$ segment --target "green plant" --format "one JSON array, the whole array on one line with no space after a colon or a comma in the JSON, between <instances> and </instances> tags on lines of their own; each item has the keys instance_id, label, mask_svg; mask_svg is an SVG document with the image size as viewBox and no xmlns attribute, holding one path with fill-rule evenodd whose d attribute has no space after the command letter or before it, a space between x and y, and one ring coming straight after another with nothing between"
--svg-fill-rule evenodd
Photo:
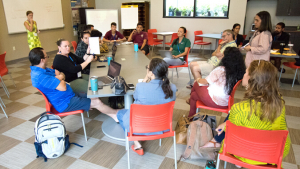
<instances>
[{"instance_id":1,"label":"green plant","mask_svg":"<svg viewBox=\"0 0 300 169\"><path fill-rule=\"evenodd\" d=\"M223 5L222 7L222 11L228 11L228 6L227 5Z\"/></svg>"},{"instance_id":2,"label":"green plant","mask_svg":"<svg viewBox=\"0 0 300 169\"><path fill-rule=\"evenodd\" d=\"M169 12L174 12L174 9L176 9L172 6L169 7Z\"/></svg>"},{"instance_id":3,"label":"green plant","mask_svg":"<svg viewBox=\"0 0 300 169\"><path fill-rule=\"evenodd\" d=\"M187 9L184 7L180 8L180 9L182 13L182 16L186 16L187 14Z\"/></svg>"},{"instance_id":4,"label":"green plant","mask_svg":"<svg viewBox=\"0 0 300 169\"><path fill-rule=\"evenodd\" d=\"M206 8L207 11L211 11L209 10L211 9L209 5L207 5Z\"/></svg>"}]
</instances>

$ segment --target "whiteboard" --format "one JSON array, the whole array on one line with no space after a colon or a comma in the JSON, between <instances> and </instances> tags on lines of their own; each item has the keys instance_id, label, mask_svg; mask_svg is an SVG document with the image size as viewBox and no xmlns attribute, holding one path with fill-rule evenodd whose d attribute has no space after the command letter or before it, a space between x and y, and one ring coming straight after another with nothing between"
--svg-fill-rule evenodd
<instances>
[{"instance_id":1,"label":"whiteboard","mask_svg":"<svg viewBox=\"0 0 300 169\"><path fill-rule=\"evenodd\" d=\"M49 29L60 28L64 26L63 21L62 9L61 0L2 0L4 8L5 16L9 34L26 32L26 27L25 29L24 23L27 19L26 13L28 10L33 11L33 20L37 22L37 26L39 30Z\"/></svg>"},{"instance_id":2,"label":"whiteboard","mask_svg":"<svg viewBox=\"0 0 300 169\"><path fill-rule=\"evenodd\" d=\"M121 8L121 17L122 29L135 29L137 27L138 19L138 7L133 7L129 8Z\"/></svg>"},{"instance_id":3,"label":"whiteboard","mask_svg":"<svg viewBox=\"0 0 300 169\"><path fill-rule=\"evenodd\" d=\"M86 20L87 24L91 24L95 26L93 27L103 33L103 37L107 31L111 30L111 23L114 22L117 24L116 30L120 30L118 28L118 10L116 9L86 9Z\"/></svg>"}]
</instances>

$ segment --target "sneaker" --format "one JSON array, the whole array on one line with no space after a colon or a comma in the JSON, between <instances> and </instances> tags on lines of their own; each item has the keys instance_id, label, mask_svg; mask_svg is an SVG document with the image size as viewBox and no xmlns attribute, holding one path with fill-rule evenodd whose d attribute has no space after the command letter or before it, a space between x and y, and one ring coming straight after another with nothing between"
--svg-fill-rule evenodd
<instances>
[{"instance_id":1,"label":"sneaker","mask_svg":"<svg viewBox=\"0 0 300 169\"><path fill-rule=\"evenodd\" d=\"M208 160L206 164L205 169L216 169L216 167L214 163L214 161Z\"/></svg>"}]
</instances>

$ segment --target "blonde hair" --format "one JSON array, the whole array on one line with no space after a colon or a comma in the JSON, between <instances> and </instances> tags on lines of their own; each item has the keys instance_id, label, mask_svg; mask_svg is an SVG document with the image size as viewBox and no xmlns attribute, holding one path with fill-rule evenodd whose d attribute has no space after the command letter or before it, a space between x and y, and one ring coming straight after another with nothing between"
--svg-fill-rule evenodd
<instances>
[{"instance_id":1,"label":"blonde hair","mask_svg":"<svg viewBox=\"0 0 300 169\"><path fill-rule=\"evenodd\" d=\"M273 64L267 61L263 60L254 60L250 65L248 69L248 73L250 77L248 83L248 87L244 97L245 100L250 100L250 112L248 118L249 119L253 112L257 116L260 116L261 121L270 121L272 124L279 115L280 115L285 103L286 102L282 99L282 95L279 93L278 76L278 71ZM259 115L257 110L261 109L261 114ZM260 107L257 106L258 102L262 103ZM253 103L254 100L254 105Z\"/></svg>"},{"instance_id":2,"label":"blonde hair","mask_svg":"<svg viewBox=\"0 0 300 169\"><path fill-rule=\"evenodd\" d=\"M229 29L227 29L222 32L225 32L227 33L227 35L231 34L233 39L235 39L235 36L233 31Z\"/></svg>"}]
</instances>

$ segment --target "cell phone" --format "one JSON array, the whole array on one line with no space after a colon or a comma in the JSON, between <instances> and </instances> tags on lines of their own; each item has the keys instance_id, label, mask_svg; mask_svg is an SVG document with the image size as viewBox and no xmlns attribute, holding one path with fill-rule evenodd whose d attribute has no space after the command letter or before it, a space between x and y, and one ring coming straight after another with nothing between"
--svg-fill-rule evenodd
<instances>
[{"instance_id":1,"label":"cell phone","mask_svg":"<svg viewBox=\"0 0 300 169\"><path fill-rule=\"evenodd\" d=\"M134 84L127 84L129 88L130 89L134 89L134 87L135 89Z\"/></svg>"},{"instance_id":2,"label":"cell phone","mask_svg":"<svg viewBox=\"0 0 300 169\"><path fill-rule=\"evenodd\" d=\"M102 68L107 66L104 65L100 65L102 66L97 66L97 68Z\"/></svg>"},{"instance_id":3,"label":"cell phone","mask_svg":"<svg viewBox=\"0 0 300 169\"><path fill-rule=\"evenodd\" d=\"M244 48L250 44L248 43L243 46L240 48Z\"/></svg>"}]
</instances>

